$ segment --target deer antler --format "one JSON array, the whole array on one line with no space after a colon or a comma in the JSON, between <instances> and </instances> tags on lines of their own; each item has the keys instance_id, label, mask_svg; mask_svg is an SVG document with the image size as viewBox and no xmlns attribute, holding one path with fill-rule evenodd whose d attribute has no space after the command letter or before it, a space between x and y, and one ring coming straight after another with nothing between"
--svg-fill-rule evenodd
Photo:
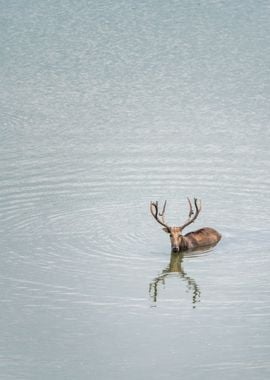
<instances>
[{"instance_id":1,"label":"deer antler","mask_svg":"<svg viewBox=\"0 0 270 380\"><path fill-rule=\"evenodd\" d=\"M182 230L190 224L194 222L197 218L201 210L201 201L196 198L194 198L195 212L195 214L193 210L192 204L189 198L187 198L188 200L190 210L189 211L189 217L187 221L180 227L181 229ZM198 203L199 201L199 205Z\"/></svg>"},{"instance_id":2,"label":"deer antler","mask_svg":"<svg viewBox=\"0 0 270 380\"><path fill-rule=\"evenodd\" d=\"M150 209L151 213L158 223L165 227L169 230L170 228L166 223L164 217L165 219L165 212L167 201L164 202L163 208L161 213L159 212L158 207L158 201L154 202L150 202Z\"/></svg>"}]
</instances>

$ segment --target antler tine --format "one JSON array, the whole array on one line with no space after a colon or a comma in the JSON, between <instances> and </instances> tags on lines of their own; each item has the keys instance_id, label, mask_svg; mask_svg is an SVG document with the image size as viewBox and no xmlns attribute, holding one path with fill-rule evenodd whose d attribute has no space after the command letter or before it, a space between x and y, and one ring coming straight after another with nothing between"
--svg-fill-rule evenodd
<instances>
[{"instance_id":1,"label":"antler tine","mask_svg":"<svg viewBox=\"0 0 270 380\"><path fill-rule=\"evenodd\" d=\"M190 199L188 198L189 207L190 207L189 215L189 219L180 227L181 229L182 230L190 224L194 222L197 218L201 210L201 200L199 200L199 205L198 203L198 199L196 198L194 198L193 203L194 201L195 209L195 213L194 213Z\"/></svg>"},{"instance_id":2,"label":"antler tine","mask_svg":"<svg viewBox=\"0 0 270 380\"><path fill-rule=\"evenodd\" d=\"M156 203L151 201L150 204L150 210L153 216L156 218L157 214L157 207Z\"/></svg>"},{"instance_id":3,"label":"antler tine","mask_svg":"<svg viewBox=\"0 0 270 380\"><path fill-rule=\"evenodd\" d=\"M158 201L154 202L150 202L150 210L153 216L157 221L159 223L163 226L169 229L169 227L166 223L164 219L164 217L167 201L165 201L162 212L160 213L158 210ZM161 219L159 218L160 216L161 218Z\"/></svg>"},{"instance_id":4,"label":"antler tine","mask_svg":"<svg viewBox=\"0 0 270 380\"><path fill-rule=\"evenodd\" d=\"M163 207L162 213L159 213L159 216L164 216L164 213L166 208L167 200L165 200Z\"/></svg>"},{"instance_id":5,"label":"antler tine","mask_svg":"<svg viewBox=\"0 0 270 380\"><path fill-rule=\"evenodd\" d=\"M194 213L191 202L188 196L187 198L189 205L190 209L189 214L189 219Z\"/></svg>"},{"instance_id":6,"label":"antler tine","mask_svg":"<svg viewBox=\"0 0 270 380\"><path fill-rule=\"evenodd\" d=\"M159 212L159 216L163 217L162 218L163 223L166 224L165 219L165 212L167 201L166 199L163 206L163 208L162 212Z\"/></svg>"},{"instance_id":7,"label":"antler tine","mask_svg":"<svg viewBox=\"0 0 270 380\"><path fill-rule=\"evenodd\" d=\"M198 214L201 210L201 200L199 200L196 198L194 198L194 203L196 208L196 212L198 212ZM199 201L199 206L197 202Z\"/></svg>"}]
</instances>

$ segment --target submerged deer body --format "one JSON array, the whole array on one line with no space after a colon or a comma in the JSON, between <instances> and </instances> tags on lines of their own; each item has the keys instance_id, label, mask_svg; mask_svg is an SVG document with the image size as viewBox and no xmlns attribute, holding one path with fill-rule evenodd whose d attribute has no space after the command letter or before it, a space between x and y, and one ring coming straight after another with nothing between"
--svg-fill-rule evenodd
<instances>
[{"instance_id":1,"label":"submerged deer body","mask_svg":"<svg viewBox=\"0 0 270 380\"><path fill-rule=\"evenodd\" d=\"M183 229L192 223L196 220L201 210L201 202L194 198L195 213L193 207L189 198L188 197L189 209L189 216L186 222L182 226L176 227L170 227L165 221L165 217L166 201L165 201L162 212L159 213L158 202L150 202L150 210L153 216L159 224L163 225L163 230L170 235L171 244L171 248L173 252L181 252L187 250L192 250L197 248L209 246L213 246L218 243L221 238L221 234L212 228L206 227L193 232L190 232L184 235L182 233Z\"/></svg>"}]
</instances>

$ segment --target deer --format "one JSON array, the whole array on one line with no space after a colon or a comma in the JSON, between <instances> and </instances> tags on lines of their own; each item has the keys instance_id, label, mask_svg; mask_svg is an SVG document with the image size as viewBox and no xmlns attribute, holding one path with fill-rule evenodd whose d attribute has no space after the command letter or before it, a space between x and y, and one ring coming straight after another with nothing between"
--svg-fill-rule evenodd
<instances>
[{"instance_id":1,"label":"deer","mask_svg":"<svg viewBox=\"0 0 270 380\"><path fill-rule=\"evenodd\" d=\"M183 231L186 227L195 222L198 216L201 211L202 207L201 201L194 197L193 201L195 210L194 212L193 206L189 198L187 198L189 206L189 213L188 218L183 225L178 227L170 226L165 222L165 213L167 202L165 200L161 213L159 210L159 206L158 201L154 202L150 202L150 210L152 215L158 223L163 226L163 230L170 235L171 247L171 252L182 252L190 250L193 250L205 247L212 247L216 245L220 240L222 236L219 232L214 229L209 227L205 227L195 231L183 235Z\"/></svg>"}]
</instances>

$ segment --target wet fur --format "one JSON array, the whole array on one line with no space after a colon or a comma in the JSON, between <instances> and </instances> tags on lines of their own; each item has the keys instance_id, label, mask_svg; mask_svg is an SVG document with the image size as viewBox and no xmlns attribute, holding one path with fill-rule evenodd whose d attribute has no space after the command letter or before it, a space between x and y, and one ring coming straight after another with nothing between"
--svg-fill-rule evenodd
<instances>
[{"instance_id":1,"label":"wet fur","mask_svg":"<svg viewBox=\"0 0 270 380\"><path fill-rule=\"evenodd\" d=\"M221 238L221 234L212 228L206 227L207 228L202 228L196 231L190 232L183 236L181 240L180 247L179 247L181 251L191 249L198 247L208 246L210 245L217 244Z\"/></svg>"}]
</instances>

